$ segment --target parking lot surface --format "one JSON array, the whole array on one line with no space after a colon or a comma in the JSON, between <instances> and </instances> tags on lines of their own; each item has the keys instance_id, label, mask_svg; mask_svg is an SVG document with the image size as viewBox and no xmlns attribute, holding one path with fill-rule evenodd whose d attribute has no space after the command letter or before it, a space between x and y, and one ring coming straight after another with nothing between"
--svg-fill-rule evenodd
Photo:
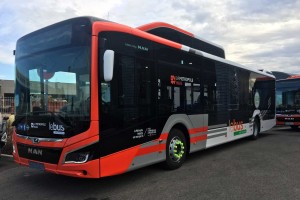
<instances>
[{"instance_id":1,"label":"parking lot surface","mask_svg":"<svg viewBox=\"0 0 300 200\"><path fill-rule=\"evenodd\" d=\"M278 127L262 134L256 141L244 139L219 146L189 155L189 157L180 169L171 171L163 170L158 164L117 176L100 179L80 179L41 172L17 165L11 158L1 157L0 162L0 199L10 200L19 199L62 199L99 200L122 199L216 199L276 199L293 200L300 199L300 130L296 131L286 127Z\"/></svg>"}]
</instances>

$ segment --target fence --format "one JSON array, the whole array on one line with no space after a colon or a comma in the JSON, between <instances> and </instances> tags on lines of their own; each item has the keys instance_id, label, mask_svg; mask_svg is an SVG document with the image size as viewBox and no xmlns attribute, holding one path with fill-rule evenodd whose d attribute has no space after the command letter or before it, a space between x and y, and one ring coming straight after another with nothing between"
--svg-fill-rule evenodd
<instances>
[{"instance_id":1,"label":"fence","mask_svg":"<svg viewBox=\"0 0 300 200\"><path fill-rule=\"evenodd\" d=\"M14 112L14 97L0 97L0 113L5 114L10 114Z\"/></svg>"},{"instance_id":2,"label":"fence","mask_svg":"<svg viewBox=\"0 0 300 200\"><path fill-rule=\"evenodd\" d=\"M5 115L8 114L8 115L14 112L14 97L1 97L0 100L0 113ZM66 100L56 99L55 100L51 99L53 100L48 100L47 106L47 110L51 112L56 112L60 109L67 104L67 102ZM33 109L41 107L40 106L40 100L34 100L32 101L31 102L31 106Z\"/></svg>"}]
</instances>

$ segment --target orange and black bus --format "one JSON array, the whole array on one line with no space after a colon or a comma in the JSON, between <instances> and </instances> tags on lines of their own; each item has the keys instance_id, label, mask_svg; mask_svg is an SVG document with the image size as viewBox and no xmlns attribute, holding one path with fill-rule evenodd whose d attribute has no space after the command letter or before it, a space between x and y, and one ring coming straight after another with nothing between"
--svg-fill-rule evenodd
<instances>
[{"instance_id":1,"label":"orange and black bus","mask_svg":"<svg viewBox=\"0 0 300 200\"><path fill-rule=\"evenodd\" d=\"M291 76L286 79L277 80L276 83L276 124L279 125L291 126L292 129L297 129L300 125L300 75L295 75Z\"/></svg>"},{"instance_id":2,"label":"orange and black bus","mask_svg":"<svg viewBox=\"0 0 300 200\"><path fill-rule=\"evenodd\" d=\"M224 59L224 50L218 46L195 37L187 32L173 26L159 23L135 28L91 17L80 17L61 22L36 31L18 39L16 49L16 72L15 103L16 115L13 139L13 156L17 163L41 170L76 177L99 178L123 173L152 164L161 162L169 169L180 168L188 154L197 151L245 137L257 138L259 133L267 130L275 125L275 77L267 73L251 69ZM173 41L162 34L160 30L177 34L179 40ZM151 33L152 29L164 26ZM193 49L187 43L195 44Z\"/></svg>"}]
</instances>

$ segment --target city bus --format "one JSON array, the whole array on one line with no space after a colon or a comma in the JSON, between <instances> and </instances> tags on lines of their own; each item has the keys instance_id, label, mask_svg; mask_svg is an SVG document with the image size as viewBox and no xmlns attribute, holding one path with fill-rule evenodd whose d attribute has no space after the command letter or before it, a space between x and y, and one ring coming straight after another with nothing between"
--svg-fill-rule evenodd
<instances>
[{"instance_id":1,"label":"city bus","mask_svg":"<svg viewBox=\"0 0 300 200\"><path fill-rule=\"evenodd\" d=\"M278 80L276 82L276 125L280 125L291 126L292 129L297 129L300 125L300 75L292 75L286 79Z\"/></svg>"},{"instance_id":2,"label":"city bus","mask_svg":"<svg viewBox=\"0 0 300 200\"><path fill-rule=\"evenodd\" d=\"M28 34L17 41L15 54L16 70L15 103L15 133L13 137L13 157L17 163L40 170L63 175L86 178L99 178L120 174L160 162L167 169L176 169L182 166L188 154L245 137L257 138L260 132L268 130L275 125L275 77L265 72L248 68L220 57L150 33L147 31L92 17L79 17L60 22ZM186 33L177 28L177 33ZM205 43L208 47L214 43Z\"/></svg>"}]
</instances>

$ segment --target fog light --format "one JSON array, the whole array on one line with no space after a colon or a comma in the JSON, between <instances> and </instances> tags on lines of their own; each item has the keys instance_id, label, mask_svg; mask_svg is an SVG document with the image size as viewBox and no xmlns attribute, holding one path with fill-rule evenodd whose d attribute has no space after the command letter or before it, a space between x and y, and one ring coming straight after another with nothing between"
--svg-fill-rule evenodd
<instances>
[{"instance_id":1,"label":"fog light","mask_svg":"<svg viewBox=\"0 0 300 200\"><path fill-rule=\"evenodd\" d=\"M90 153L88 152L72 152L68 154L67 155L65 159L65 163L67 164L74 163L79 164L87 162L89 158Z\"/></svg>"}]
</instances>

